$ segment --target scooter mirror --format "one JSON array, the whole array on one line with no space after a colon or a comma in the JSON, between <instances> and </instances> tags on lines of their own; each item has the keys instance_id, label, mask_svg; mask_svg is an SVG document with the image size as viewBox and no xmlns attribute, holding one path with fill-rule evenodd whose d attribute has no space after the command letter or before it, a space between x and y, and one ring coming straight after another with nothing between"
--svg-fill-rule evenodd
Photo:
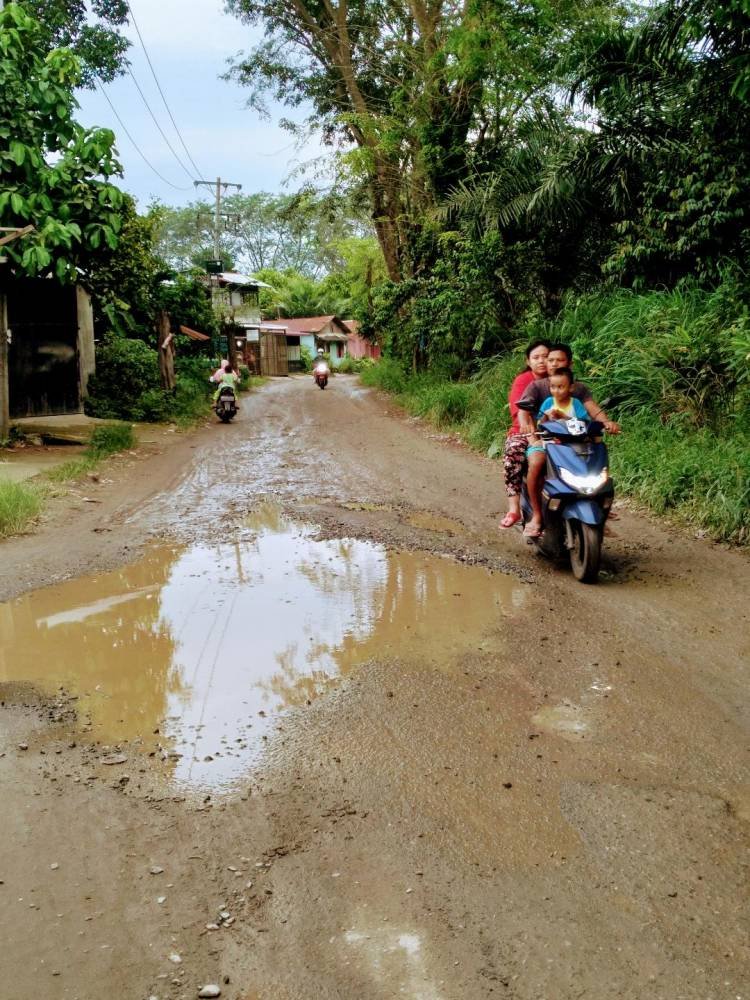
<instances>
[{"instance_id":1,"label":"scooter mirror","mask_svg":"<svg viewBox=\"0 0 750 1000\"><path fill-rule=\"evenodd\" d=\"M521 400L516 404L518 408L527 412L534 412L536 408L535 404L529 400Z\"/></svg>"}]
</instances>

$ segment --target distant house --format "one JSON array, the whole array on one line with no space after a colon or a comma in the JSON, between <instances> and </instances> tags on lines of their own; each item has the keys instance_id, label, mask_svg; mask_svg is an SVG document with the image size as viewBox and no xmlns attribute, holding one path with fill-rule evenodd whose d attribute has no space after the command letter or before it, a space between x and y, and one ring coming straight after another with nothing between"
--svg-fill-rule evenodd
<instances>
[{"instance_id":1,"label":"distant house","mask_svg":"<svg viewBox=\"0 0 750 1000\"><path fill-rule=\"evenodd\" d=\"M77 413L82 412L88 381L95 367L93 311L89 294L82 286L63 285L50 278L8 278L4 276L0 297L5 300L5 338L7 342L7 364L0 364L0 376L8 380L0 395L7 401L10 418Z\"/></svg>"},{"instance_id":2,"label":"distant house","mask_svg":"<svg viewBox=\"0 0 750 1000\"><path fill-rule=\"evenodd\" d=\"M368 358L379 359L381 355L381 351L380 346L372 341L363 338L360 334L360 325L358 321L350 319L342 321L348 332L347 351L349 356L355 359Z\"/></svg>"},{"instance_id":3,"label":"distant house","mask_svg":"<svg viewBox=\"0 0 750 1000\"><path fill-rule=\"evenodd\" d=\"M331 364L336 367L347 354L349 331L343 321L334 315L294 318L285 318L273 322L284 326L286 330L287 353L292 368L301 360L301 352L304 347L314 356L317 352L318 348L322 348L330 356Z\"/></svg>"},{"instance_id":4,"label":"distant house","mask_svg":"<svg viewBox=\"0 0 750 1000\"><path fill-rule=\"evenodd\" d=\"M213 308L221 319L223 336L228 342L221 345L221 352L243 361L254 374L261 374L260 325L259 289L272 287L253 276L230 271L221 271L204 275L201 279L210 292ZM269 357L262 374L287 374L286 363L281 370L275 359L277 354L283 355L283 347L277 352L274 342L269 341L270 349Z\"/></svg>"}]
</instances>

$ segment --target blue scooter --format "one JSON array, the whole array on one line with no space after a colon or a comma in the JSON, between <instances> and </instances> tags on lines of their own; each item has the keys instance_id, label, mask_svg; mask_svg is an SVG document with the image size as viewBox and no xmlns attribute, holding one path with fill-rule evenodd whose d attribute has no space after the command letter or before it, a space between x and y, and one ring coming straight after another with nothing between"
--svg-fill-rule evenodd
<instances>
[{"instance_id":1,"label":"blue scooter","mask_svg":"<svg viewBox=\"0 0 750 1000\"><path fill-rule=\"evenodd\" d=\"M601 423L572 419L549 421L539 425L538 434L545 448L547 461L546 478L542 489L543 534L533 542L541 553L552 559L564 559L568 554L575 579L584 582L595 582L599 572L604 526L614 500L614 487L608 471L608 451L602 440L604 429ZM525 480L520 498L524 526L532 518L532 512Z\"/></svg>"}]
</instances>

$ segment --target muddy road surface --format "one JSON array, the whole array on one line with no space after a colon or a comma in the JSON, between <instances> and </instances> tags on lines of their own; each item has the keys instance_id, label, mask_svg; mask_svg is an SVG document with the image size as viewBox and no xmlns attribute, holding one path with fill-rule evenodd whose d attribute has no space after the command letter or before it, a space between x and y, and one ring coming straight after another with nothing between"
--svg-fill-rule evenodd
<instances>
[{"instance_id":1,"label":"muddy road surface","mask_svg":"<svg viewBox=\"0 0 750 1000\"><path fill-rule=\"evenodd\" d=\"M217 994L228 1000L559 1000L616 998L750 1000L750 761L748 689L748 558L620 509L599 585L587 586L536 558L517 533L496 530L502 505L500 467L391 409L388 400L339 375L323 393L306 378L275 380L244 400L236 423L162 438L145 453L112 459L99 477L56 500L36 534L0 544L0 996L52 1000L170 1000Z\"/></svg>"}]
</instances>

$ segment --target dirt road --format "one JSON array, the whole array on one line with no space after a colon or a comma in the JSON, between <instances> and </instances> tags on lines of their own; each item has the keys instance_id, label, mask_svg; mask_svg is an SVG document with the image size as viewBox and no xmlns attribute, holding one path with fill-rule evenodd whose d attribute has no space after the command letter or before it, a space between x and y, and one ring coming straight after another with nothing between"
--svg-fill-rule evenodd
<instances>
[{"instance_id":1,"label":"dirt road","mask_svg":"<svg viewBox=\"0 0 750 1000\"><path fill-rule=\"evenodd\" d=\"M340 375L321 393L306 379L275 380L246 400L236 423L169 437L149 454L112 459L99 481L57 500L37 534L1 543L0 625L0 997L190 999L209 983L231 1000L429 1000L635 998L750 1000L748 893L750 830L748 558L621 511L600 585L586 587L535 557L518 536L496 531L502 505L499 466L391 410L388 401Z\"/></svg>"}]
</instances>

